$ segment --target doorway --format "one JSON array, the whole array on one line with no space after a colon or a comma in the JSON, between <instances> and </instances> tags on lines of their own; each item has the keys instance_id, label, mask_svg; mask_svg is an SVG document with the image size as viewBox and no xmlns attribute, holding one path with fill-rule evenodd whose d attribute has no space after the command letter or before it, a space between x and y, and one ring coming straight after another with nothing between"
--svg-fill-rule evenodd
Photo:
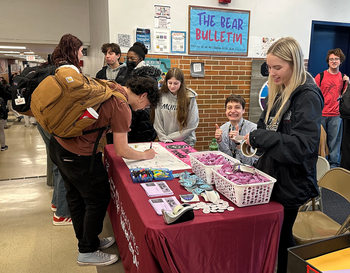
<instances>
[{"instance_id":1,"label":"doorway","mask_svg":"<svg viewBox=\"0 0 350 273\"><path fill-rule=\"evenodd\" d=\"M345 60L340 69L341 72L350 75L347 72L349 66L350 69L350 24L346 23L331 22L321 21L312 21L311 37L310 44L309 58L308 65L308 70L314 78L318 73L328 69L328 65L326 61L327 52L331 49L338 48L342 49L343 52L347 58Z\"/></svg>"}]
</instances>

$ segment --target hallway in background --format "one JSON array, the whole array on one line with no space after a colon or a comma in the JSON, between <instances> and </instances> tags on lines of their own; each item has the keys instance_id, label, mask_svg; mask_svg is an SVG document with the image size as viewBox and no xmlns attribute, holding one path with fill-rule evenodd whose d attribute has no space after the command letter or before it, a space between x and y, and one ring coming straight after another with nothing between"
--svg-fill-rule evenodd
<instances>
[{"instance_id":1,"label":"hallway in background","mask_svg":"<svg viewBox=\"0 0 350 273\"><path fill-rule=\"evenodd\" d=\"M35 125L24 127L24 120L17 122L10 111L8 129L5 129L6 143L10 148L6 151L0 152L0 245L1 249L0 256L0 272L13 273L25 273L30 272L45 273L49 272L54 273L125 273L121 260L108 267L82 266L77 265L76 261L78 253L77 240L72 226L54 226L52 222L54 212L50 210L53 188L46 185L46 154L45 145ZM100 237L114 236L108 214L104 224L104 229ZM103 252L120 254L116 244Z\"/></svg>"}]
</instances>

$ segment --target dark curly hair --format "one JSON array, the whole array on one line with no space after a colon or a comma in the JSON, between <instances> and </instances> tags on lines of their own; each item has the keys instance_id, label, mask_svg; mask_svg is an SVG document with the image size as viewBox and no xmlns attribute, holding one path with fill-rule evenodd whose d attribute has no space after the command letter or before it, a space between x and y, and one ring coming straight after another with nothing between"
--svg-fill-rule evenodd
<instances>
[{"instance_id":1,"label":"dark curly hair","mask_svg":"<svg viewBox=\"0 0 350 273\"><path fill-rule=\"evenodd\" d=\"M340 59L340 66L341 66L343 62L344 62L346 57L345 56L343 52L340 48L335 48L337 49L332 49L328 51L326 59L327 64L329 64L329 57L331 54L335 54L334 55L339 57Z\"/></svg>"},{"instance_id":2,"label":"dark curly hair","mask_svg":"<svg viewBox=\"0 0 350 273\"><path fill-rule=\"evenodd\" d=\"M61 38L59 43L54 50L53 54L52 55L52 60L53 64L57 67L61 65L66 63L71 64L77 67L80 71L81 73L81 69L79 63L78 55L78 51L81 46L83 46L83 42L73 35L71 34L66 34L61 37Z\"/></svg>"},{"instance_id":3,"label":"dark curly hair","mask_svg":"<svg viewBox=\"0 0 350 273\"><path fill-rule=\"evenodd\" d=\"M160 95L157 82L152 77L147 75L145 76L141 76L133 75L127 81L125 85L126 87L130 88L131 91L137 95L140 95L146 92L147 93L147 97L149 101L152 108L156 107L160 99Z\"/></svg>"},{"instance_id":4,"label":"dark curly hair","mask_svg":"<svg viewBox=\"0 0 350 273\"><path fill-rule=\"evenodd\" d=\"M139 68L137 68L133 70L131 75L140 76L149 76L153 78L157 81L160 76L162 72L161 70L153 66L143 66Z\"/></svg>"}]
</instances>

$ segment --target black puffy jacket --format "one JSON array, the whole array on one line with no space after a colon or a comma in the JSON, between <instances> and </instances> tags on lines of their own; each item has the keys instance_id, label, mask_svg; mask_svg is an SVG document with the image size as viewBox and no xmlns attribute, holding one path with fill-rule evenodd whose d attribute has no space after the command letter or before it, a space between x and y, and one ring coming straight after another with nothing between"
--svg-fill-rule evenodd
<instances>
[{"instance_id":1,"label":"black puffy jacket","mask_svg":"<svg viewBox=\"0 0 350 273\"><path fill-rule=\"evenodd\" d=\"M128 132L128 142L130 143L143 142L148 142L153 141L156 139L157 135L150 120L150 110L152 109L147 108L149 109L134 111L132 109L132 123L130 127L131 131Z\"/></svg>"}]
</instances>

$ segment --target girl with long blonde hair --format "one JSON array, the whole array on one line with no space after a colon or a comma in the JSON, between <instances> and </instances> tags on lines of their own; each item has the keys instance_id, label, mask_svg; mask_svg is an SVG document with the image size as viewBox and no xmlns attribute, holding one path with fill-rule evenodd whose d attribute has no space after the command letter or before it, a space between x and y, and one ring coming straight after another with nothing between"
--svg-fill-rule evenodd
<instances>
[{"instance_id":1,"label":"girl with long blonde hair","mask_svg":"<svg viewBox=\"0 0 350 273\"><path fill-rule=\"evenodd\" d=\"M298 42L292 37L278 39L267 51L267 65L269 72L269 94L267 100L267 106L262 113L257 125L257 130L253 131L245 136L246 142L263 154L257 164L257 168L277 179L272 192L272 198L284 206L284 218L282 226L278 255L278 273L285 273L287 269L287 248L295 245L292 228L298 212L298 208L310 198L318 196L318 190L316 176L316 165L318 153L320 130L323 102L323 97L313 78L305 71L302 51Z\"/></svg>"}]
</instances>

